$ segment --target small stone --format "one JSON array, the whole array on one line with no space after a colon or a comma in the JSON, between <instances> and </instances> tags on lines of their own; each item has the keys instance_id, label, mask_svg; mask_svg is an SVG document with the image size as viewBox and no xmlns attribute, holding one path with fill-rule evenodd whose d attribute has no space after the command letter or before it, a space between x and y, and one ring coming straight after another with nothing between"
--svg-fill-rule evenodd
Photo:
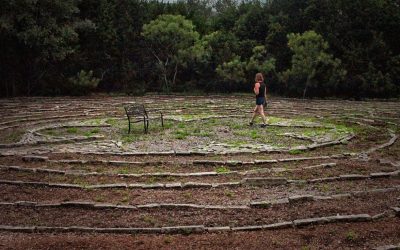
<instances>
[{"instance_id":1,"label":"small stone","mask_svg":"<svg viewBox=\"0 0 400 250\"><path fill-rule=\"evenodd\" d=\"M392 245L380 246L373 249L375 250L396 250L400 249L400 244L398 245Z\"/></svg>"},{"instance_id":2,"label":"small stone","mask_svg":"<svg viewBox=\"0 0 400 250\"><path fill-rule=\"evenodd\" d=\"M22 206L36 206L37 204L37 202L23 201L18 201L14 203L15 205Z\"/></svg>"},{"instance_id":3,"label":"small stone","mask_svg":"<svg viewBox=\"0 0 400 250\"><path fill-rule=\"evenodd\" d=\"M63 202L62 201L61 206L66 206L70 207L68 206L81 207L92 207L96 204L93 202L88 202L82 201L84 202L76 201L69 201L67 202Z\"/></svg>"},{"instance_id":4,"label":"small stone","mask_svg":"<svg viewBox=\"0 0 400 250\"><path fill-rule=\"evenodd\" d=\"M83 188L79 185L75 184L71 184L57 183L49 183L49 185L48 183L49 187L65 188Z\"/></svg>"},{"instance_id":5,"label":"small stone","mask_svg":"<svg viewBox=\"0 0 400 250\"><path fill-rule=\"evenodd\" d=\"M293 196L289 197L289 202L291 203L304 202L309 201L313 201L314 199L315 198L311 195L295 195L297 196Z\"/></svg>"},{"instance_id":6,"label":"small stone","mask_svg":"<svg viewBox=\"0 0 400 250\"><path fill-rule=\"evenodd\" d=\"M277 223L266 225L263 226L263 229L272 230L277 229L281 229L293 227L293 222L280 222L282 223Z\"/></svg>"},{"instance_id":7,"label":"small stone","mask_svg":"<svg viewBox=\"0 0 400 250\"><path fill-rule=\"evenodd\" d=\"M235 227L231 228L232 231L253 231L262 230L263 228L263 226L261 225L257 226L251 226Z\"/></svg>"},{"instance_id":8,"label":"small stone","mask_svg":"<svg viewBox=\"0 0 400 250\"><path fill-rule=\"evenodd\" d=\"M137 208L142 209L142 208L146 209L151 208L160 208L161 206L160 204L156 203L151 203L153 204L138 205Z\"/></svg>"},{"instance_id":9,"label":"small stone","mask_svg":"<svg viewBox=\"0 0 400 250\"><path fill-rule=\"evenodd\" d=\"M275 160L254 160L254 163L257 164L265 164L272 163L276 163L279 161Z\"/></svg>"},{"instance_id":10,"label":"small stone","mask_svg":"<svg viewBox=\"0 0 400 250\"><path fill-rule=\"evenodd\" d=\"M117 188L127 188L127 184L125 183L118 183L116 184L105 184L93 185L87 186L87 188L92 189L100 189Z\"/></svg>"},{"instance_id":11,"label":"small stone","mask_svg":"<svg viewBox=\"0 0 400 250\"><path fill-rule=\"evenodd\" d=\"M205 229L204 225L195 225L193 226L185 226L167 227L162 227L162 233L176 233L187 234L204 232L205 230Z\"/></svg>"},{"instance_id":12,"label":"small stone","mask_svg":"<svg viewBox=\"0 0 400 250\"><path fill-rule=\"evenodd\" d=\"M288 181L284 178L272 178L274 177L266 178L259 177L255 178L246 178L241 182L247 185L255 186L272 185L284 185L288 183Z\"/></svg>"},{"instance_id":13,"label":"small stone","mask_svg":"<svg viewBox=\"0 0 400 250\"><path fill-rule=\"evenodd\" d=\"M361 214L357 215L340 215L329 217L330 221L335 222L360 222L367 221L371 220L371 216L367 214Z\"/></svg>"},{"instance_id":14,"label":"small stone","mask_svg":"<svg viewBox=\"0 0 400 250\"><path fill-rule=\"evenodd\" d=\"M379 172L381 173L371 173L370 176L372 178L383 178L390 177L391 173Z\"/></svg>"},{"instance_id":15,"label":"small stone","mask_svg":"<svg viewBox=\"0 0 400 250\"><path fill-rule=\"evenodd\" d=\"M392 207L392 210L394 210L396 214L397 217L400 217L400 207Z\"/></svg>"},{"instance_id":16,"label":"small stone","mask_svg":"<svg viewBox=\"0 0 400 250\"><path fill-rule=\"evenodd\" d=\"M22 160L26 162L44 162L48 160L50 158L42 156L31 155L27 155L22 157Z\"/></svg>"},{"instance_id":17,"label":"small stone","mask_svg":"<svg viewBox=\"0 0 400 250\"><path fill-rule=\"evenodd\" d=\"M340 177L327 177L325 178L320 178L308 180L309 183L320 183L331 182L336 181L340 179Z\"/></svg>"},{"instance_id":18,"label":"small stone","mask_svg":"<svg viewBox=\"0 0 400 250\"><path fill-rule=\"evenodd\" d=\"M343 180L357 180L368 179L369 177L369 176L354 174L350 174L348 175L340 175L340 179Z\"/></svg>"},{"instance_id":19,"label":"small stone","mask_svg":"<svg viewBox=\"0 0 400 250\"><path fill-rule=\"evenodd\" d=\"M346 193L342 194L338 194L330 196L333 198L331 199L337 199L348 198L352 196L350 193Z\"/></svg>"},{"instance_id":20,"label":"small stone","mask_svg":"<svg viewBox=\"0 0 400 250\"><path fill-rule=\"evenodd\" d=\"M331 200L334 198L331 196L314 196L313 199L317 201L320 200Z\"/></svg>"},{"instance_id":21,"label":"small stone","mask_svg":"<svg viewBox=\"0 0 400 250\"><path fill-rule=\"evenodd\" d=\"M230 231L231 229L232 228L225 226L227 227L206 227L205 230L211 233L216 232L221 232Z\"/></svg>"},{"instance_id":22,"label":"small stone","mask_svg":"<svg viewBox=\"0 0 400 250\"><path fill-rule=\"evenodd\" d=\"M119 209L125 209L130 210L137 209L137 207L136 206L126 205L117 205L116 208Z\"/></svg>"},{"instance_id":23,"label":"small stone","mask_svg":"<svg viewBox=\"0 0 400 250\"><path fill-rule=\"evenodd\" d=\"M272 203L269 201L262 201L260 202L251 202L250 205L251 207L260 208L268 208L272 206Z\"/></svg>"},{"instance_id":24,"label":"small stone","mask_svg":"<svg viewBox=\"0 0 400 250\"><path fill-rule=\"evenodd\" d=\"M212 184L208 183L192 182L186 182L188 183L184 183L182 187L185 188L211 188L212 186Z\"/></svg>"},{"instance_id":25,"label":"small stone","mask_svg":"<svg viewBox=\"0 0 400 250\"><path fill-rule=\"evenodd\" d=\"M271 201L271 204L274 205L282 205L287 204L289 203L289 199L287 198L282 198L284 199L279 199Z\"/></svg>"},{"instance_id":26,"label":"small stone","mask_svg":"<svg viewBox=\"0 0 400 250\"><path fill-rule=\"evenodd\" d=\"M323 217L319 218L314 218L304 219L294 220L294 222L293 220L294 226L298 227L309 226L307 225L323 224L329 222L329 219L326 217Z\"/></svg>"},{"instance_id":27,"label":"small stone","mask_svg":"<svg viewBox=\"0 0 400 250\"><path fill-rule=\"evenodd\" d=\"M165 184L165 187L168 188L182 188L182 184L179 182L177 183L169 183Z\"/></svg>"},{"instance_id":28,"label":"small stone","mask_svg":"<svg viewBox=\"0 0 400 250\"><path fill-rule=\"evenodd\" d=\"M241 182L227 182L225 183L213 183L212 186L213 188L222 187L227 187L240 186L241 184Z\"/></svg>"},{"instance_id":29,"label":"small stone","mask_svg":"<svg viewBox=\"0 0 400 250\"><path fill-rule=\"evenodd\" d=\"M21 227L15 226L17 227L12 226L8 226L0 225L0 231L4 231L19 232L29 233L33 233L35 229L35 227Z\"/></svg>"},{"instance_id":30,"label":"small stone","mask_svg":"<svg viewBox=\"0 0 400 250\"><path fill-rule=\"evenodd\" d=\"M165 187L165 185L160 183L156 183L152 184L147 184L141 185L141 188L144 189L154 189L161 188Z\"/></svg>"}]
</instances>

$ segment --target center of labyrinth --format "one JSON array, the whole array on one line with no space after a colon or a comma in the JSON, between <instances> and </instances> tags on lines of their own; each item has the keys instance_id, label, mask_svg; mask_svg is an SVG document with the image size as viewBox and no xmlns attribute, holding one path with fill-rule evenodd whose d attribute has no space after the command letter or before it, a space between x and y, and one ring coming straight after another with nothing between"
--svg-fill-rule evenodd
<instances>
[{"instance_id":1,"label":"center of labyrinth","mask_svg":"<svg viewBox=\"0 0 400 250\"><path fill-rule=\"evenodd\" d=\"M396 237L394 231L400 232L399 214L400 200L400 144L398 140L400 118L398 102L305 101L282 99L271 100L267 110L267 128L262 128L258 125L249 126L252 99L241 97L197 98L149 97L137 98L136 102L145 103L151 119L148 133L144 133L143 123L132 124L130 135L122 106L132 101L127 97L101 98L86 99L50 98L40 102L33 100L3 100L2 119L0 126L0 209L0 231L8 231L53 233L74 232L158 234L253 231L288 230L293 237L303 235L302 228L312 226L335 233L350 244L377 227L386 230L389 242ZM160 111L164 116L164 127L158 119Z\"/></svg>"},{"instance_id":2,"label":"center of labyrinth","mask_svg":"<svg viewBox=\"0 0 400 250\"><path fill-rule=\"evenodd\" d=\"M318 121L314 118L283 118L272 116L268 117L268 128L262 128L256 125L249 126L246 116L236 115L201 115L173 115L165 116L165 123L163 128L159 123L152 121L149 133L143 133L143 124L135 124L132 129L133 133L127 134L127 120L120 118L92 119L51 124L47 124L27 131L19 142L11 145L2 145L3 147L46 144L51 152L68 153L84 152L89 153L132 153L143 154L147 153L176 154L211 154L253 153L262 152L288 152L292 154L299 154L305 151L320 147L346 143L354 137L358 128L325 121ZM62 144L68 142L76 142L70 144L58 146L53 144Z\"/></svg>"}]
</instances>

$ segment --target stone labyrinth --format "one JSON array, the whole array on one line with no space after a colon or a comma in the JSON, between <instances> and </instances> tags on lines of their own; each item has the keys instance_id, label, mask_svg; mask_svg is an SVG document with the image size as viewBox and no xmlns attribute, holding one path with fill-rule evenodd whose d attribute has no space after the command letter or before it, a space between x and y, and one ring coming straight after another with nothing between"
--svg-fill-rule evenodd
<instances>
[{"instance_id":1,"label":"stone labyrinth","mask_svg":"<svg viewBox=\"0 0 400 250\"><path fill-rule=\"evenodd\" d=\"M98 237L112 234L154 237L167 247L187 241L188 247L202 239L214 242L212 246L225 247L234 242L240 245L251 239L255 247L265 236L271 249L287 246L310 247L347 247L358 246L387 248L400 243L400 141L400 102L311 101L276 98L271 100L267 109L268 127L248 126L254 99L250 96L166 97L161 96L131 97L98 97L89 98L44 98L0 99L1 112L0 131L0 242L7 245L8 236L24 238L29 237L31 243L46 238L46 234L75 237ZM123 106L133 102L144 103L151 117L149 134L144 134L142 122L135 124L130 135ZM164 128L157 119L161 111L164 116Z\"/></svg>"}]
</instances>

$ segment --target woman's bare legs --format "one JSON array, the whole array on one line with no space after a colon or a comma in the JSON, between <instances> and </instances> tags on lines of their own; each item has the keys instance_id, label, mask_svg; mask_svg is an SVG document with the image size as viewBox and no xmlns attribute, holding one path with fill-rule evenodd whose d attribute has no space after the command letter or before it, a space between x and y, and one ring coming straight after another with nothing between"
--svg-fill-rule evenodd
<instances>
[{"instance_id":1,"label":"woman's bare legs","mask_svg":"<svg viewBox=\"0 0 400 250\"><path fill-rule=\"evenodd\" d=\"M256 105L254 109L251 121L250 120L250 125L252 125L254 121L255 117L256 118L258 111L258 105Z\"/></svg>"},{"instance_id":2,"label":"woman's bare legs","mask_svg":"<svg viewBox=\"0 0 400 250\"><path fill-rule=\"evenodd\" d=\"M264 110L263 105L256 105L256 106L253 113L251 121L250 120L250 125L252 125L254 121L255 117L256 119L257 114L260 114L262 118L264 126L265 124L266 126L266 117L264 113Z\"/></svg>"},{"instance_id":3,"label":"woman's bare legs","mask_svg":"<svg viewBox=\"0 0 400 250\"><path fill-rule=\"evenodd\" d=\"M259 111L263 121L263 124L266 125L266 118L264 113L264 109L263 105L258 105L259 107Z\"/></svg>"}]
</instances>

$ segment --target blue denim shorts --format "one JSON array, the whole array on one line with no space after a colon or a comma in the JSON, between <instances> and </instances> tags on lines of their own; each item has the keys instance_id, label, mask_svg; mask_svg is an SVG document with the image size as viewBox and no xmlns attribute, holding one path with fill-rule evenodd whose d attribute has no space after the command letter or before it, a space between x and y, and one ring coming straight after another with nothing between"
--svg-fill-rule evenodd
<instances>
[{"instance_id":1,"label":"blue denim shorts","mask_svg":"<svg viewBox=\"0 0 400 250\"><path fill-rule=\"evenodd\" d=\"M265 97L260 97L256 98L256 105L263 105L265 101Z\"/></svg>"}]
</instances>

